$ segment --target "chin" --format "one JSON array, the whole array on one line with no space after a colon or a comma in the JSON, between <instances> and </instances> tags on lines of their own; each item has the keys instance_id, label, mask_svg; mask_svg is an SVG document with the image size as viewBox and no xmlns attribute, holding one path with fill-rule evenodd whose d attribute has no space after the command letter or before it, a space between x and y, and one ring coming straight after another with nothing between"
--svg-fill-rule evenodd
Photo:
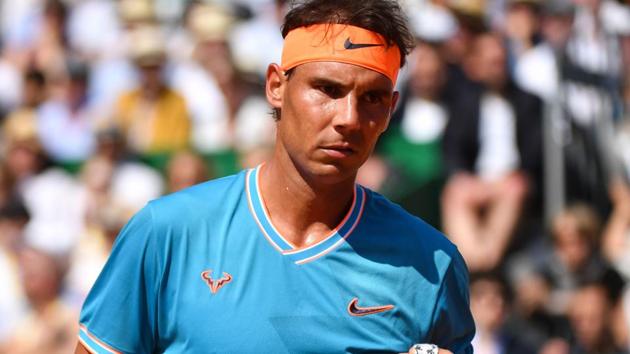
<instances>
[{"instance_id":1,"label":"chin","mask_svg":"<svg viewBox=\"0 0 630 354\"><path fill-rule=\"evenodd\" d=\"M315 178L319 182L327 184L333 184L347 181L350 179L355 180L359 166L352 165L336 162L313 162L305 172Z\"/></svg>"}]
</instances>

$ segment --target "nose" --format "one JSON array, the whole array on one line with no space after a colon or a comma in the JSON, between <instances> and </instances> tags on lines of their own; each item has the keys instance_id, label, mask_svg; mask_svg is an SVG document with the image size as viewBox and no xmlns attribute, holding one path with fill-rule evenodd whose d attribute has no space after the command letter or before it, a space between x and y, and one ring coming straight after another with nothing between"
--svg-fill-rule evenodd
<instances>
[{"instance_id":1,"label":"nose","mask_svg":"<svg viewBox=\"0 0 630 354\"><path fill-rule=\"evenodd\" d=\"M344 97L338 100L337 105L337 111L335 116L334 125L337 130L342 131L349 131L358 130L360 126L359 104L358 100L354 94L349 94Z\"/></svg>"}]
</instances>

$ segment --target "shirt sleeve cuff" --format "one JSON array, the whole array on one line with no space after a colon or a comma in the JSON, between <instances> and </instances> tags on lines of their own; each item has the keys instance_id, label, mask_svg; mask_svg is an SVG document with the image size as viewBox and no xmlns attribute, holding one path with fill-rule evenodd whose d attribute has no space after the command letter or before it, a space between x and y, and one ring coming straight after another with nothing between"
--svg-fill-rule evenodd
<instances>
[{"instance_id":1,"label":"shirt sleeve cuff","mask_svg":"<svg viewBox=\"0 0 630 354\"><path fill-rule=\"evenodd\" d=\"M82 324L80 324L78 339L80 343L84 346L86 350L93 354L122 354L122 352L112 347L104 342L98 338L93 334L89 332L86 326Z\"/></svg>"}]
</instances>

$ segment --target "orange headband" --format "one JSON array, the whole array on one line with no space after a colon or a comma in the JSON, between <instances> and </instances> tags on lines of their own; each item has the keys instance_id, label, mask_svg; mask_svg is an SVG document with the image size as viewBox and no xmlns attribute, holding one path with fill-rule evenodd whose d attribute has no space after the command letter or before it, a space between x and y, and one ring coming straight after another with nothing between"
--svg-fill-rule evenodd
<instances>
[{"instance_id":1,"label":"orange headband","mask_svg":"<svg viewBox=\"0 0 630 354\"><path fill-rule=\"evenodd\" d=\"M384 38L379 34L362 28L349 25L333 24L317 24L306 27L299 27L289 32L285 38L282 56L282 69L287 71L299 65L310 62L333 61L357 65L381 73L389 78L395 86L400 64L400 52L396 45L388 46Z\"/></svg>"}]
</instances>

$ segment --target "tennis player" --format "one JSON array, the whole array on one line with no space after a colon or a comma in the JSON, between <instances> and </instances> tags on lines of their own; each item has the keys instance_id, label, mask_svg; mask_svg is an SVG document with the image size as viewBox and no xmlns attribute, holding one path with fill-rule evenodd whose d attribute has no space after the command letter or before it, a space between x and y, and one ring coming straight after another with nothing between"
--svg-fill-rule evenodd
<instances>
[{"instance_id":1,"label":"tennis player","mask_svg":"<svg viewBox=\"0 0 630 354\"><path fill-rule=\"evenodd\" d=\"M271 64L267 70L266 95L277 121L277 137L273 157L263 165L225 178L207 182L153 201L135 215L119 235L110 257L86 301L81 314L78 353L400 353L472 353L473 321L469 310L467 269L458 251L442 234L380 195L354 183L358 168L366 161L387 125L399 95L394 90L398 73L414 43L402 11L395 0L311 0L296 6L287 14L283 25L284 47L281 65Z\"/></svg>"}]
</instances>

